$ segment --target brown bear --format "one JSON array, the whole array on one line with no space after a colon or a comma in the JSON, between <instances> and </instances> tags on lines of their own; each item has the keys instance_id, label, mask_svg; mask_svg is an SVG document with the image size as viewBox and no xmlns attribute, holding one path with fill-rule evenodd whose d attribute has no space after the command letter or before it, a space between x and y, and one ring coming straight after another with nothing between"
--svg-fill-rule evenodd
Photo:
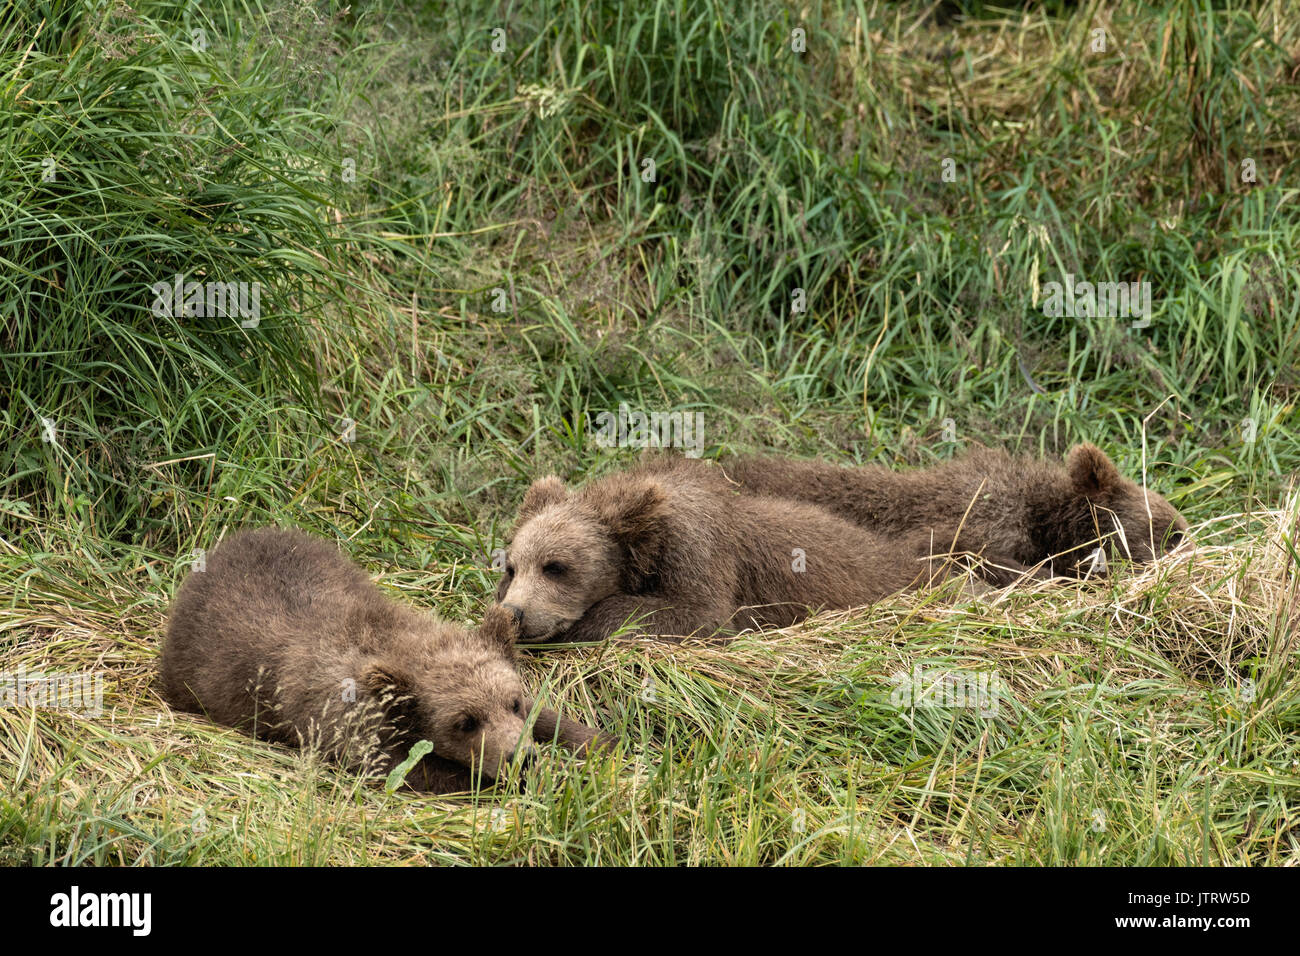
<instances>
[{"instance_id":1,"label":"brown bear","mask_svg":"<svg viewBox=\"0 0 1300 956\"><path fill-rule=\"evenodd\" d=\"M1108 457L1093 444L1080 444L1070 451L1064 466L979 447L950 462L923 470L895 471L880 465L845 467L819 461L801 461L770 457L743 457L722 463L725 474L748 493L791 499L820 506L867 529L890 534L931 533L938 549L979 554L984 558L983 577L999 586L1024 573L1045 579L1055 574L1074 576L1106 567L1094 554L1104 542L1110 557L1146 562L1178 545L1188 528L1186 520L1162 496L1123 477Z\"/></svg>"},{"instance_id":2,"label":"brown bear","mask_svg":"<svg viewBox=\"0 0 1300 956\"><path fill-rule=\"evenodd\" d=\"M643 632L677 636L728 629L791 625L816 608L841 609L866 605L944 572L930 561L922 535L888 537L869 532L825 509L802 502L739 494L715 466L683 459L670 459L598 480L573 493L554 475L536 481L527 491L507 549L505 572L497 590L498 601L519 616L523 642L603 640L628 621Z\"/></svg>"},{"instance_id":3,"label":"brown bear","mask_svg":"<svg viewBox=\"0 0 1300 956\"><path fill-rule=\"evenodd\" d=\"M524 733L532 706L517 674L514 656L518 625L508 612L493 607L477 630L466 630L390 599L329 542L298 531L266 528L235 533L206 557L206 569L191 572L172 605L160 662L164 697L177 708L198 713L266 740L316 748L350 769L385 774L405 758L414 742L427 739L434 747L406 777L409 787L441 793L471 788L475 773L490 781L533 756L535 749ZM542 707L537 713L531 737L583 750L611 742L606 736Z\"/></svg>"}]
</instances>

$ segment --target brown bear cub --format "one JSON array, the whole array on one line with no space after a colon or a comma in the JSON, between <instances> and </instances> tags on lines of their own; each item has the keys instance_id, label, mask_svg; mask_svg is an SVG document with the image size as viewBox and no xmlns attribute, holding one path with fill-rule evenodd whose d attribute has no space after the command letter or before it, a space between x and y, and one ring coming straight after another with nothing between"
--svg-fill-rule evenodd
<instances>
[{"instance_id":1,"label":"brown bear cub","mask_svg":"<svg viewBox=\"0 0 1300 956\"><path fill-rule=\"evenodd\" d=\"M532 705L517 675L514 656L517 627L511 613L491 608L479 629L471 631L391 600L331 543L298 531L265 528L234 534L206 557L206 569L189 575L171 608L160 664L164 696L176 708L199 713L263 739L299 746L314 746L349 769L385 774L406 758L413 743L427 739L434 747L408 774L407 786L439 793L470 789L476 772L490 781L532 758L536 749L524 733ZM549 709L540 709L531 737L585 750L610 739Z\"/></svg>"},{"instance_id":2,"label":"brown bear cub","mask_svg":"<svg viewBox=\"0 0 1300 956\"><path fill-rule=\"evenodd\" d=\"M982 577L1000 586L1027 572L1040 579L1058 575L1077 576L1106 567L1093 556L1103 542L1110 557L1144 563L1176 546L1184 537L1188 523L1162 496L1126 479L1100 448L1084 443L1070 450L1065 467L980 447L957 459L932 468L900 472L881 466L844 467L820 461L799 461L767 457L744 457L723 463L724 473L748 493L792 499L820 506L869 530L891 534L930 533L936 549L979 554L984 560Z\"/></svg>"},{"instance_id":3,"label":"brown bear cub","mask_svg":"<svg viewBox=\"0 0 1300 956\"><path fill-rule=\"evenodd\" d=\"M895 539L876 535L813 504L738 493L717 467L682 459L669 459L601 479L571 493L554 475L535 482L526 493L507 551L505 572L496 594L500 603L518 615L524 642L604 640L629 620L641 631L662 635L684 635L728 629L791 625L816 608L841 609L866 605L934 575L919 535Z\"/></svg>"}]
</instances>

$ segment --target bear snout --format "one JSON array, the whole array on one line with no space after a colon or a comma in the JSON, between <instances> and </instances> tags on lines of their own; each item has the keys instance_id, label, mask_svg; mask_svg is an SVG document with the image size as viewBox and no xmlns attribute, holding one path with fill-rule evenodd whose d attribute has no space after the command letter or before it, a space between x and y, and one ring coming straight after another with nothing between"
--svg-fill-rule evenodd
<instances>
[{"instance_id":1,"label":"bear snout","mask_svg":"<svg viewBox=\"0 0 1300 956\"><path fill-rule=\"evenodd\" d=\"M503 604L502 607L512 613L515 624L521 627L523 626L525 614L522 608L512 604Z\"/></svg>"}]
</instances>

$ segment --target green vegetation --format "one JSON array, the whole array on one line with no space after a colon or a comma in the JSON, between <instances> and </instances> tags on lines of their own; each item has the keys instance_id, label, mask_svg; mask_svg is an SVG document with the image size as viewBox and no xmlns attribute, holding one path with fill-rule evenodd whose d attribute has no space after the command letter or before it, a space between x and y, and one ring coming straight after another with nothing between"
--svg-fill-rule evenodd
<instances>
[{"instance_id":1,"label":"green vegetation","mask_svg":"<svg viewBox=\"0 0 1300 956\"><path fill-rule=\"evenodd\" d=\"M633 863L1280 864L1300 861L1300 685L1296 665L1300 350L1299 23L1273 2L1092 5L826 4L544 0L504 7L478 0L377 5L301 0L27 2L0 16L0 672L101 673L104 714L0 706L0 863ZM590 418L619 408L704 413L707 455L756 450L921 466L981 442L1054 457L1089 439L1168 497L1195 525L1196 549L1095 584L1054 584L976 599L925 593L717 647L624 643L527 655L527 682L627 741L621 753L590 765L548 758L519 786L449 798L413 797L167 709L152 683L164 612L194 553L246 524L288 523L340 540L391 591L453 619L476 620L496 581L489 564L529 480L551 470L575 482L627 465L637 452L596 447ZM1151 322L1044 314L1044 286L1065 278L1151 283ZM995 712L891 705L900 672L996 674L1006 689ZM159 314L152 285L195 281L261 283L258 318Z\"/></svg>"}]
</instances>

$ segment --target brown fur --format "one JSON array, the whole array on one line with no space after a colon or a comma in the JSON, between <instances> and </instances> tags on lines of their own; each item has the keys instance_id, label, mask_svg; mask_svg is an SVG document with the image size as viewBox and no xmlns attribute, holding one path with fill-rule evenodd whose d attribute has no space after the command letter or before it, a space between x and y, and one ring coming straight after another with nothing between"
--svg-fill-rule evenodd
<instances>
[{"instance_id":1,"label":"brown fur","mask_svg":"<svg viewBox=\"0 0 1300 956\"><path fill-rule=\"evenodd\" d=\"M896 471L882 466L844 467L820 461L802 461L765 457L743 457L722 464L727 477L748 493L794 499L825 508L868 529L889 534L931 533L936 549L976 553L985 558L985 578L1000 585L1022 572L1049 578L1052 574L1079 575L1091 566L1090 556L1104 541L1110 557L1145 562L1177 545L1187 530L1187 521L1160 495L1124 478L1104 452L1089 443L1071 449L1065 467L980 447L950 462L924 470Z\"/></svg>"},{"instance_id":2,"label":"brown fur","mask_svg":"<svg viewBox=\"0 0 1300 956\"><path fill-rule=\"evenodd\" d=\"M206 571L191 573L173 602L160 664L164 696L177 708L201 713L260 738L299 746L314 745L346 767L383 774L404 759L415 741L428 739L435 747L408 775L408 786L440 793L470 788L475 770L490 780L532 757L535 747L523 737L531 705L520 683L513 656L518 625L507 611L491 608L479 630L470 631L389 599L330 543L298 531L266 528L234 534L207 557ZM533 726L533 738L583 749L609 738L543 707Z\"/></svg>"},{"instance_id":3,"label":"brown fur","mask_svg":"<svg viewBox=\"0 0 1300 956\"><path fill-rule=\"evenodd\" d=\"M859 607L918 583L937 570L924 560L927 552L918 534L895 539L873 534L821 508L804 503L740 494L708 463L671 459L600 480L572 493L553 475L537 481L527 492L508 548L506 572L498 589L498 601L520 614L524 642L602 640L630 619L640 619L639 629L663 635L686 635L725 628L785 626L803 619L810 609ZM795 571L794 549L805 551L806 569Z\"/></svg>"}]
</instances>

